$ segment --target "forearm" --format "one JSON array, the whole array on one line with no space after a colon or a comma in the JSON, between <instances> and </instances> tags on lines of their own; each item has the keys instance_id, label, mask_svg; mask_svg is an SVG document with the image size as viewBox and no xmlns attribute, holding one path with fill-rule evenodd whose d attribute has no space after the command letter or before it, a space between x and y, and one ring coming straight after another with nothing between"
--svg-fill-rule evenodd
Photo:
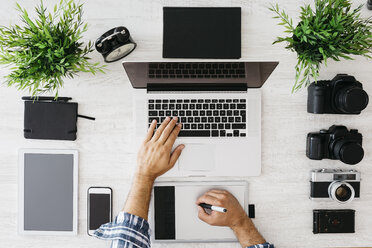
<instances>
[{"instance_id":1,"label":"forearm","mask_svg":"<svg viewBox=\"0 0 372 248\"><path fill-rule=\"evenodd\" d=\"M153 184L156 178L160 176L173 167L181 153L185 145L179 145L172 153L172 148L179 132L181 129L181 125L176 126L177 118L173 118L171 122L168 116L156 131L157 124L156 119L152 122L138 154L137 159L137 167L133 182L124 207L116 218L114 222L105 224L95 231L94 236L101 239L109 240L113 240L112 248L135 247L150 248L150 228L147 220L148 216L149 205Z\"/></svg>"},{"instance_id":2,"label":"forearm","mask_svg":"<svg viewBox=\"0 0 372 248\"><path fill-rule=\"evenodd\" d=\"M266 242L265 240L258 231L254 225L250 218L246 217L242 222L237 225L232 227L232 228L242 247L246 247L258 244L262 244Z\"/></svg>"},{"instance_id":3,"label":"forearm","mask_svg":"<svg viewBox=\"0 0 372 248\"><path fill-rule=\"evenodd\" d=\"M150 203L152 188L155 179L136 174L133 181L131 189L128 195L128 197L124 206L123 211L140 217L147 220L148 218L149 203Z\"/></svg>"}]
</instances>

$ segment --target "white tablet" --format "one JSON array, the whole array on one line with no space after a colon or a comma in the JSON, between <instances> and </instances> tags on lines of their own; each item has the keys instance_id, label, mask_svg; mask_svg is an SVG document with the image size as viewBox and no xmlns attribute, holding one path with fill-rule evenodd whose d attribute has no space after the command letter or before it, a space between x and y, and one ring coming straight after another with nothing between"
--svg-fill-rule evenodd
<instances>
[{"instance_id":1,"label":"white tablet","mask_svg":"<svg viewBox=\"0 0 372 248\"><path fill-rule=\"evenodd\" d=\"M78 209L78 150L65 150L21 149L19 152L19 167L18 192L19 196L18 205L18 226L19 234L50 235L77 235Z\"/></svg>"},{"instance_id":2,"label":"white tablet","mask_svg":"<svg viewBox=\"0 0 372 248\"><path fill-rule=\"evenodd\" d=\"M186 181L168 182L163 181L154 183L153 194L150 211L150 221L153 232L151 236L152 242L238 242L232 230L228 227L212 226L202 221L198 217L198 210L195 201L208 190L213 189L220 189L227 190L235 196L246 212L248 211L248 185L246 181L206 181L202 182L194 181Z\"/></svg>"}]
</instances>

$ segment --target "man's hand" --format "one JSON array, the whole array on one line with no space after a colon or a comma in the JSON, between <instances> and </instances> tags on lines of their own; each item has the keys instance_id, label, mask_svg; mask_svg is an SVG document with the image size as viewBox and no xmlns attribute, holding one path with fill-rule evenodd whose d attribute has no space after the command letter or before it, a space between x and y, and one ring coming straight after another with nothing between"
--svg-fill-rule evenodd
<instances>
[{"instance_id":1,"label":"man's hand","mask_svg":"<svg viewBox=\"0 0 372 248\"><path fill-rule=\"evenodd\" d=\"M227 209L227 212L223 213L213 211L209 214L205 212L205 211L202 207L198 206L198 217L203 221L211 225L222 226L227 226L231 228L238 239L242 247L246 247L254 245L261 244L265 243L265 240L260 234L237 200L233 195L228 192L224 190L210 190L200 197L196 202L197 206L201 203L206 203L211 205L223 207Z\"/></svg>"},{"instance_id":2,"label":"man's hand","mask_svg":"<svg viewBox=\"0 0 372 248\"><path fill-rule=\"evenodd\" d=\"M206 203L211 205L223 207L227 209L227 213L216 212L218 211L213 211L209 214L205 212L205 211L202 207L198 206L198 217L205 222L211 225L220 226L227 226L231 228L240 225L248 218L245 212L237 200L233 195L228 192L224 190L210 190L203 195L197 200L196 204L198 205L201 203Z\"/></svg>"},{"instance_id":3,"label":"man's hand","mask_svg":"<svg viewBox=\"0 0 372 248\"><path fill-rule=\"evenodd\" d=\"M143 177L147 178L151 180L155 180L159 176L163 174L173 167L180 155L184 145L180 145L175 148L172 153L172 148L179 133L181 129L181 123L177 124L177 117L175 117L171 120L168 116L160 126L154 134L154 131L157 123L155 119L151 124L147 134L138 153L137 162L137 176Z\"/></svg>"},{"instance_id":4,"label":"man's hand","mask_svg":"<svg viewBox=\"0 0 372 248\"><path fill-rule=\"evenodd\" d=\"M153 184L156 178L172 168L180 155L184 145L180 145L172 152L172 147L181 129L181 124L177 124L177 116L171 120L168 116L154 134L154 132L157 122L155 121L152 122L138 154L137 161L137 168L133 183L123 210L124 211L137 216L147 219L150 199Z\"/></svg>"}]
</instances>

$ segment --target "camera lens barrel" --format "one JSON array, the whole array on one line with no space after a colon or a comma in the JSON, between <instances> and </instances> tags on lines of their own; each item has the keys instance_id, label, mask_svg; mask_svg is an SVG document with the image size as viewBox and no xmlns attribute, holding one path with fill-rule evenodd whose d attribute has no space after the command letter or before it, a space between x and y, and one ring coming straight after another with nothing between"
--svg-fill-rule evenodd
<instances>
[{"instance_id":1,"label":"camera lens barrel","mask_svg":"<svg viewBox=\"0 0 372 248\"><path fill-rule=\"evenodd\" d=\"M364 155L364 151L361 145L355 142L342 139L344 140L337 141L337 143L335 144L333 152L334 152L334 156L338 159L347 164L354 165L358 163L363 159Z\"/></svg>"},{"instance_id":2,"label":"camera lens barrel","mask_svg":"<svg viewBox=\"0 0 372 248\"><path fill-rule=\"evenodd\" d=\"M329 185L328 190L329 197L333 200L340 203L346 203L350 202L354 199L355 195L355 191L353 187L348 183L344 181L334 181Z\"/></svg>"},{"instance_id":3,"label":"camera lens barrel","mask_svg":"<svg viewBox=\"0 0 372 248\"><path fill-rule=\"evenodd\" d=\"M358 87L349 87L344 89L340 90L337 95L335 100L340 110L345 113L359 113L368 106L369 99L368 95L362 88Z\"/></svg>"}]
</instances>

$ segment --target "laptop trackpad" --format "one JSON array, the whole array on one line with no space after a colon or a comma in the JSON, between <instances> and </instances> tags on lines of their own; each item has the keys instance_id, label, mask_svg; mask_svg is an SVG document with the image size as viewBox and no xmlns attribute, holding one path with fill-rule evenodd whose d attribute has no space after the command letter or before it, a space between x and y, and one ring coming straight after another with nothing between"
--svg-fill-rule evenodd
<instances>
[{"instance_id":1,"label":"laptop trackpad","mask_svg":"<svg viewBox=\"0 0 372 248\"><path fill-rule=\"evenodd\" d=\"M215 145L211 144L186 144L179 159L179 170L188 171L208 171L212 170L215 166Z\"/></svg>"}]
</instances>

